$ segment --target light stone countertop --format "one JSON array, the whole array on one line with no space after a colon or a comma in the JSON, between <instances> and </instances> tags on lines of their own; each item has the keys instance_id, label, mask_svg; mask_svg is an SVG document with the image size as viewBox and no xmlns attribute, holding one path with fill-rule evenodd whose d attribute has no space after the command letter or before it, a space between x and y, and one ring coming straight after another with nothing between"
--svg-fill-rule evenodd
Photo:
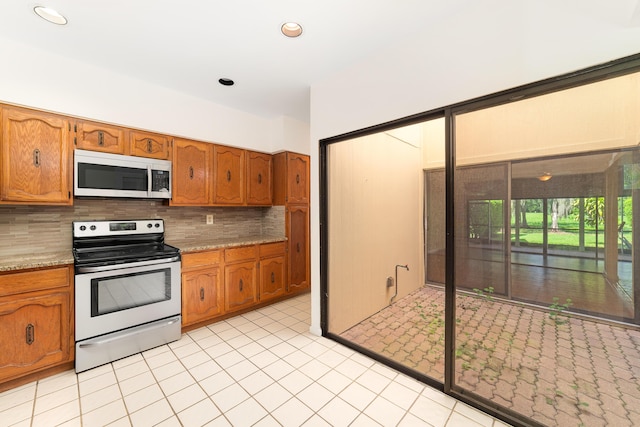
<instances>
[{"instance_id":1,"label":"light stone countertop","mask_svg":"<svg viewBox=\"0 0 640 427\"><path fill-rule=\"evenodd\" d=\"M166 241L166 243L179 249L181 253L185 253L249 245L279 242L288 240L283 236L275 236L261 235L256 236L214 239L195 239ZM0 260L0 272L5 272L48 267L67 265L74 263L73 255L71 251L63 251L61 252L56 252L36 254L27 254L5 257Z\"/></svg>"},{"instance_id":2,"label":"light stone countertop","mask_svg":"<svg viewBox=\"0 0 640 427\"><path fill-rule=\"evenodd\" d=\"M7 257L0 259L0 272L15 271L20 270L58 266L73 264L74 262L73 256L71 251L64 251L62 252L41 253L25 254Z\"/></svg>"},{"instance_id":3,"label":"light stone countertop","mask_svg":"<svg viewBox=\"0 0 640 427\"><path fill-rule=\"evenodd\" d=\"M180 249L181 253L185 253L226 248L259 244L282 242L287 240L285 236L280 236L261 235L257 236L213 239L205 239L171 240L164 242Z\"/></svg>"}]
</instances>

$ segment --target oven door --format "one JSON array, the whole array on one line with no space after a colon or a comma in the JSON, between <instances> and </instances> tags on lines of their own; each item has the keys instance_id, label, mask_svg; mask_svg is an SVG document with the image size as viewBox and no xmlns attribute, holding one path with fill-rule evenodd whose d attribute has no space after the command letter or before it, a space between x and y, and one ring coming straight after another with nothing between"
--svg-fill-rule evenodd
<instances>
[{"instance_id":1,"label":"oven door","mask_svg":"<svg viewBox=\"0 0 640 427\"><path fill-rule=\"evenodd\" d=\"M122 330L180 314L181 310L180 261L158 263L151 265L139 265L145 263L138 263L133 267L124 264L102 267L103 271L75 274L75 332L76 342L105 334Z\"/></svg>"}]
</instances>

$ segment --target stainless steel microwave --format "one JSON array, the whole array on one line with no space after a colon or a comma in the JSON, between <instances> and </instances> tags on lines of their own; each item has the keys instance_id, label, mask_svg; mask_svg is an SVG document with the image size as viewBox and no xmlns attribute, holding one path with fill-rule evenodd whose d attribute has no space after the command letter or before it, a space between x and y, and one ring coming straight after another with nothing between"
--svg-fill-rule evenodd
<instances>
[{"instance_id":1,"label":"stainless steel microwave","mask_svg":"<svg viewBox=\"0 0 640 427\"><path fill-rule=\"evenodd\" d=\"M75 149L74 154L74 196L145 198L167 199L171 198L171 161L90 151Z\"/></svg>"}]
</instances>

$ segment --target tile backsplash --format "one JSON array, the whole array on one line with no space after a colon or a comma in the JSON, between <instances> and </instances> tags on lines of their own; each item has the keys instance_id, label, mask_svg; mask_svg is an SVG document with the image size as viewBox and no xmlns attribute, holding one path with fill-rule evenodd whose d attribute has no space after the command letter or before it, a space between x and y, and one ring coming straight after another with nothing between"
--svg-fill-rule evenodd
<instances>
[{"instance_id":1,"label":"tile backsplash","mask_svg":"<svg viewBox=\"0 0 640 427\"><path fill-rule=\"evenodd\" d=\"M145 219L160 218L165 221L165 238L166 242L224 238L246 237L260 235L285 236L285 212L283 206L265 207L172 207L165 205L162 201L118 199L75 199L73 207L51 206L0 206L0 257L33 254L71 250L72 239L71 230L71 221L82 220ZM205 219L208 214L213 216L213 225L207 225Z\"/></svg>"}]
</instances>

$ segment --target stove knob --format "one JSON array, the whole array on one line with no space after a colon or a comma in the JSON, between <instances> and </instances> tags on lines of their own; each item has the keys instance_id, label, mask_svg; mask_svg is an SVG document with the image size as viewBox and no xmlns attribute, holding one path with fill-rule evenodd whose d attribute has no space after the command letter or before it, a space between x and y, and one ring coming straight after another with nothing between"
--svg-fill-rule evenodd
<instances>
[{"instance_id":1,"label":"stove knob","mask_svg":"<svg viewBox=\"0 0 640 427\"><path fill-rule=\"evenodd\" d=\"M148 228L152 228L152 224L150 223L148 223L147 226Z\"/></svg>"},{"instance_id":2,"label":"stove knob","mask_svg":"<svg viewBox=\"0 0 640 427\"><path fill-rule=\"evenodd\" d=\"M96 230L96 226L95 225L91 225L90 228L90 230L94 231Z\"/></svg>"},{"instance_id":3,"label":"stove knob","mask_svg":"<svg viewBox=\"0 0 640 427\"><path fill-rule=\"evenodd\" d=\"M84 225L82 225L79 227L80 231L84 231L86 230L86 226Z\"/></svg>"},{"instance_id":4,"label":"stove knob","mask_svg":"<svg viewBox=\"0 0 640 427\"><path fill-rule=\"evenodd\" d=\"M158 228L160 227L160 223L155 223L155 227Z\"/></svg>"}]
</instances>

